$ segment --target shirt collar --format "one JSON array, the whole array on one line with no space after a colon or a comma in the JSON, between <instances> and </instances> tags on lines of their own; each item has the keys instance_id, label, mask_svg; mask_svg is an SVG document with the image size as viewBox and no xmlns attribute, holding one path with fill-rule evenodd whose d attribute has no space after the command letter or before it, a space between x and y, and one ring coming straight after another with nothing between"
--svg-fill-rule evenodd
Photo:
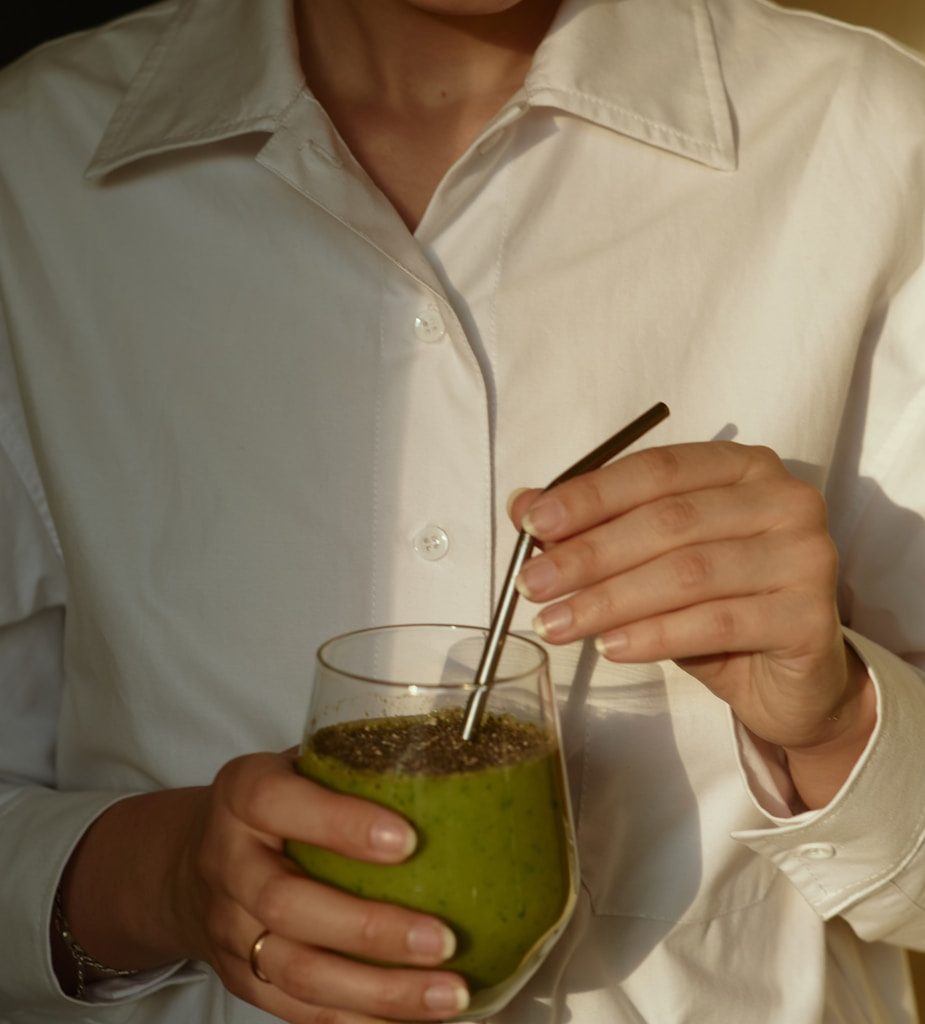
<instances>
[{"instance_id":1,"label":"shirt collar","mask_svg":"<svg viewBox=\"0 0 925 1024\"><path fill-rule=\"evenodd\" d=\"M551 31L539 49L524 87L529 104L555 106L636 139L720 169L734 169L736 162L734 133L706 0L565 0ZM86 174L95 178L147 155L215 141L252 131L274 131L288 107L304 88L290 0L181 0L117 107Z\"/></svg>"},{"instance_id":2,"label":"shirt collar","mask_svg":"<svg viewBox=\"0 0 925 1024\"><path fill-rule=\"evenodd\" d=\"M730 170L736 166L736 146L731 113L721 73L720 60L710 17L704 0L567 0L537 54L525 86L531 104L549 103L621 133L716 168Z\"/></svg>"},{"instance_id":3,"label":"shirt collar","mask_svg":"<svg viewBox=\"0 0 925 1024\"><path fill-rule=\"evenodd\" d=\"M253 131L274 131L284 111L304 88L291 0L180 0L159 38L148 53L114 113L87 170L88 177L98 177L145 156L220 140Z\"/></svg>"}]
</instances>

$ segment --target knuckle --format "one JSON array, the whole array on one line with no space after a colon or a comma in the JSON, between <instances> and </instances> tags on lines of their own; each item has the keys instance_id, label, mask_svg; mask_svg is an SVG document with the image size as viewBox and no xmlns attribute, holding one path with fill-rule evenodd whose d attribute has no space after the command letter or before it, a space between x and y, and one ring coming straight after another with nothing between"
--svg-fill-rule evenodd
<instances>
[{"instance_id":1,"label":"knuckle","mask_svg":"<svg viewBox=\"0 0 925 1024\"><path fill-rule=\"evenodd\" d=\"M268 809L272 807L276 801L278 781L275 775L251 772L241 777L238 783L236 799L234 803L238 816L243 820L251 824L257 824L264 820Z\"/></svg>"},{"instance_id":2,"label":"knuckle","mask_svg":"<svg viewBox=\"0 0 925 1024\"><path fill-rule=\"evenodd\" d=\"M730 649L737 634L738 625L736 617L731 608L727 603L715 605L711 610L711 617L710 628L719 649Z\"/></svg>"},{"instance_id":3,"label":"knuckle","mask_svg":"<svg viewBox=\"0 0 925 1024\"><path fill-rule=\"evenodd\" d=\"M386 929L380 912L372 905L364 905L360 910L356 925L356 930L359 940L368 948L377 948Z\"/></svg>"},{"instance_id":4,"label":"knuckle","mask_svg":"<svg viewBox=\"0 0 925 1024\"><path fill-rule=\"evenodd\" d=\"M613 598L608 589L601 587L588 594L584 600L575 604L576 618L581 626L600 631L607 628L617 620L617 611Z\"/></svg>"},{"instance_id":5,"label":"knuckle","mask_svg":"<svg viewBox=\"0 0 925 1024\"><path fill-rule=\"evenodd\" d=\"M752 459L761 465L770 468L777 468L782 466L781 460L775 451L766 445L750 445L748 450Z\"/></svg>"},{"instance_id":6,"label":"knuckle","mask_svg":"<svg viewBox=\"0 0 925 1024\"><path fill-rule=\"evenodd\" d=\"M378 1012L390 1019L403 1016L403 1011L406 1011L409 1000L408 986L403 982L385 972L385 977L377 987L377 996Z\"/></svg>"},{"instance_id":7,"label":"knuckle","mask_svg":"<svg viewBox=\"0 0 925 1024\"><path fill-rule=\"evenodd\" d=\"M742 445L730 441L729 448L739 464L739 475L742 480L749 480L773 478L791 479L779 457L774 450L764 445Z\"/></svg>"},{"instance_id":8,"label":"knuckle","mask_svg":"<svg viewBox=\"0 0 925 1024\"><path fill-rule=\"evenodd\" d=\"M638 453L643 466L657 487L661 488L671 486L678 476L680 471L680 463L677 453L669 447L654 447L645 449Z\"/></svg>"},{"instance_id":9,"label":"knuckle","mask_svg":"<svg viewBox=\"0 0 925 1024\"><path fill-rule=\"evenodd\" d=\"M592 536L586 534L573 539L568 546L568 551L561 554L554 553L550 556L560 562L560 569L566 573L591 574L601 564L604 554L601 543Z\"/></svg>"},{"instance_id":10,"label":"knuckle","mask_svg":"<svg viewBox=\"0 0 925 1024\"><path fill-rule=\"evenodd\" d=\"M672 536L689 531L691 527L695 525L699 517L695 503L689 498L685 496L675 496L656 503L653 510L653 525L656 532L662 535Z\"/></svg>"},{"instance_id":11,"label":"knuckle","mask_svg":"<svg viewBox=\"0 0 925 1024\"><path fill-rule=\"evenodd\" d=\"M667 648L669 641L668 623L664 617L659 617L652 621L650 627L650 642L654 650L659 651L663 651Z\"/></svg>"},{"instance_id":12,"label":"knuckle","mask_svg":"<svg viewBox=\"0 0 925 1024\"><path fill-rule=\"evenodd\" d=\"M242 772L246 770L247 758L247 754L234 758L228 761L220 767L215 776L215 784L221 786L234 785L236 779Z\"/></svg>"},{"instance_id":13,"label":"knuckle","mask_svg":"<svg viewBox=\"0 0 925 1024\"><path fill-rule=\"evenodd\" d=\"M827 588L832 587L837 576L839 558L837 549L833 540L827 533L805 533L796 540L797 565L801 571L803 579L821 584Z\"/></svg>"},{"instance_id":14,"label":"knuckle","mask_svg":"<svg viewBox=\"0 0 925 1024\"><path fill-rule=\"evenodd\" d=\"M310 949L304 949L297 955L287 959L278 966L279 979L278 984L281 989L299 1000L308 1001L319 998L318 982L322 976L322 970L316 954ZM325 1012L320 1007L318 1012Z\"/></svg>"},{"instance_id":15,"label":"knuckle","mask_svg":"<svg viewBox=\"0 0 925 1024\"><path fill-rule=\"evenodd\" d=\"M827 518L826 504L823 495L812 485L795 477L789 476L784 483L784 497L793 517L801 521L816 525L825 525Z\"/></svg>"},{"instance_id":16,"label":"knuckle","mask_svg":"<svg viewBox=\"0 0 925 1024\"><path fill-rule=\"evenodd\" d=\"M375 821L376 809L356 798L345 798L338 794L330 793L322 796L318 809L318 822L322 825L331 845L343 853L354 852L361 853L369 848L370 831Z\"/></svg>"},{"instance_id":17,"label":"knuckle","mask_svg":"<svg viewBox=\"0 0 925 1024\"><path fill-rule=\"evenodd\" d=\"M578 477L573 481L574 493L577 504L588 509L595 518L602 518L606 508L606 498L602 485L602 477L595 473L589 473Z\"/></svg>"},{"instance_id":18,"label":"knuckle","mask_svg":"<svg viewBox=\"0 0 925 1024\"><path fill-rule=\"evenodd\" d=\"M674 558L674 573L678 583L686 589L701 587L713 574L712 562L703 550L699 548L693 548L681 552Z\"/></svg>"},{"instance_id":19,"label":"knuckle","mask_svg":"<svg viewBox=\"0 0 925 1024\"><path fill-rule=\"evenodd\" d=\"M279 930L280 926L288 919L289 910L293 903L292 883L293 879L286 875L273 875L261 887L256 897L255 908L255 916L271 931Z\"/></svg>"}]
</instances>

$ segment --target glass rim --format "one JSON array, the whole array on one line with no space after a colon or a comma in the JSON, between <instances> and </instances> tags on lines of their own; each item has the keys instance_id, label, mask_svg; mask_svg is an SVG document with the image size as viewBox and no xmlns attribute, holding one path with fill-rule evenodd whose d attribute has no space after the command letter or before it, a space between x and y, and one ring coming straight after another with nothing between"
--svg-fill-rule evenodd
<instances>
[{"instance_id":1,"label":"glass rim","mask_svg":"<svg viewBox=\"0 0 925 1024\"><path fill-rule=\"evenodd\" d=\"M416 622L379 625L350 630L327 639L316 648L316 662L326 669L343 677L380 686L403 688L413 685L425 687L430 690L464 691L476 689L474 677L477 668L473 667L473 682L423 683L418 679L402 681L376 678L341 668L328 659L326 652L329 647L342 641L367 635L428 629L457 631L480 634L486 639L489 633L489 627L457 623ZM496 674L492 682L492 686L509 684L537 671L549 670L549 656L544 647L536 641L515 632L507 633L505 643L512 641L532 649L539 657L535 666L510 674Z\"/></svg>"}]
</instances>

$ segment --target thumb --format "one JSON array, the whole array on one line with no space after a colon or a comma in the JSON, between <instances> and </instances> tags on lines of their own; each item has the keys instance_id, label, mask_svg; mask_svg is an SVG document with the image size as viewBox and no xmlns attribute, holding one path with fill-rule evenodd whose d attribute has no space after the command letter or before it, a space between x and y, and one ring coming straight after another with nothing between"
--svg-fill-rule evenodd
<instances>
[{"instance_id":1,"label":"thumb","mask_svg":"<svg viewBox=\"0 0 925 1024\"><path fill-rule=\"evenodd\" d=\"M522 520L524 515L541 492L539 488L518 488L511 492L507 500L507 513L517 529L521 529Z\"/></svg>"}]
</instances>

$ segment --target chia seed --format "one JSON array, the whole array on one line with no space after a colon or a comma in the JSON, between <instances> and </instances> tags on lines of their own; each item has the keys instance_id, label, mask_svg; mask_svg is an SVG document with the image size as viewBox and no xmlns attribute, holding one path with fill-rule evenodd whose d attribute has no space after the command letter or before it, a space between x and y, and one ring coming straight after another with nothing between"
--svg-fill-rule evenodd
<instances>
[{"instance_id":1,"label":"chia seed","mask_svg":"<svg viewBox=\"0 0 925 1024\"><path fill-rule=\"evenodd\" d=\"M475 737L467 741L462 738L463 708L435 710L427 715L406 716L341 723L323 728L310 739L311 748L319 755L333 758L352 768L378 773L395 772L406 774L442 775L516 763L547 752L551 746L550 737L534 724L521 721L510 715L486 714Z\"/></svg>"}]
</instances>

